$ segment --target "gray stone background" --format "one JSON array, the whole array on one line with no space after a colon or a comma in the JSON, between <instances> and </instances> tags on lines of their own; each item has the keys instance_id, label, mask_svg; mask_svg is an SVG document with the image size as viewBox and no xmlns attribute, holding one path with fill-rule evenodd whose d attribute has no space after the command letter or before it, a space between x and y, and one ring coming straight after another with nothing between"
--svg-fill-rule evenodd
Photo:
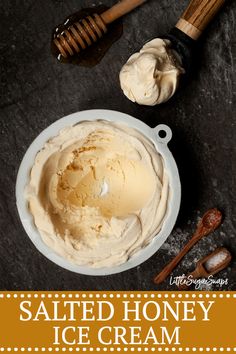
<instances>
[{"instance_id":1,"label":"gray stone background","mask_svg":"<svg viewBox=\"0 0 236 354\"><path fill-rule=\"evenodd\" d=\"M124 19L124 33L121 39L113 45L100 64L91 69L58 63L50 53L50 40L52 29L69 15L82 7L86 7L99 3L95 1L63 0L24 0L20 2L0 0L0 7L0 171L0 288L10 290L162 290L174 290L175 286L170 286L168 280L158 287L153 284L152 279L157 272L178 253L193 231L200 216L210 207L218 207L224 214L224 222L220 229L197 244L176 269L173 275L178 275L193 270L195 262L219 246L223 245L229 248L235 257L236 247L235 179L236 173L236 129L235 125L236 105L236 16L236 2L228 0L224 8L208 29L201 40L197 59L198 67L193 74L188 85L180 89L173 99L163 105L151 108L138 106L127 100L120 91L118 77L119 70L131 54L148 40L168 32L175 24L188 2L187 0L151 0ZM64 116L77 111L98 108L118 110L133 115L153 127L160 123L168 124L173 131L173 140L170 147L179 167L183 191L182 203L179 217L173 232L161 249L150 259L138 267L124 273L103 277L90 277L76 274L62 269L48 260L36 250L23 229L17 213L15 201L15 184L17 171L24 154L34 138L51 123ZM236 290L236 261L228 269L220 273L219 277L228 278L229 284L223 289ZM209 290L220 290L216 285L203 288ZM116 1L104 0L104 4L111 6Z\"/></svg>"}]
</instances>

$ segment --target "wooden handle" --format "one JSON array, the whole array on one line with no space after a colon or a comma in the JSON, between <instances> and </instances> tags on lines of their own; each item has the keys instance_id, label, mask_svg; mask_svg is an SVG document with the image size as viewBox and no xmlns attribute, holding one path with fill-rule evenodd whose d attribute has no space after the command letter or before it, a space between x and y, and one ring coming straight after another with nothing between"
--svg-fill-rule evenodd
<instances>
[{"instance_id":1,"label":"wooden handle","mask_svg":"<svg viewBox=\"0 0 236 354\"><path fill-rule=\"evenodd\" d=\"M188 242L182 250L166 267L155 277L154 282L157 284L159 284L164 281L173 270L187 253L198 241L201 237L197 237L194 235L192 239Z\"/></svg>"},{"instance_id":2,"label":"wooden handle","mask_svg":"<svg viewBox=\"0 0 236 354\"><path fill-rule=\"evenodd\" d=\"M192 279L197 279L202 277L201 268L197 267L194 271L185 276L186 277L182 280L189 280L187 279L191 276ZM189 288L189 284L188 286L185 282L185 284L181 284L178 286L179 290L187 290Z\"/></svg>"},{"instance_id":3,"label":"wooden handle","mask_svg":"<svg viewBox=\"0 0 236 354\"><path fill-rule=\"evenodd\" d=\"M108 24L123 16L142 4L148 0L123 0L115 5L111 8L104 12L101 16L106 25L107 24Z\"/></svg>"},{"instance_id":4,"label":"wooden handle","mask_svg":"<svg viewBox=\"0 0 236 354\"><path fill-rule=\"evenodd\" d=\"M216 14L220 9L225 2L225 0L192 0L187 8L176 25L176 27L193 39L197 40L203 31Z\"/></svg>"}]
</instances>

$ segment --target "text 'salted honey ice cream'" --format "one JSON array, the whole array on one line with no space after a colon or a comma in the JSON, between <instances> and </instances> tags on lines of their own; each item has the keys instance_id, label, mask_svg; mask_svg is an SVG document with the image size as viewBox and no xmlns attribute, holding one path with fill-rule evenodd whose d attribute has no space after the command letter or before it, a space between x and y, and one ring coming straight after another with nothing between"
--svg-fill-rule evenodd
<instances>
[{"instance_id":1,"label":"text 'salted honey ice cream'","mask_svg":"<svg viewBox=\"0 0 236 354\"><path fill-rule=\"evenodd\" d=\"M106 267L124 263L128 258L147 245L150 241L160 230L166 213L168 197L168 181L162 159L151 142L139 132L124 125L103 121L94 121L81 123L63 130L55 137L46 143L43 149L37 154L26 191L26 197L36 225L45 243L60 255L73 263L93 267Z\"/></svg>"}]
</instances>

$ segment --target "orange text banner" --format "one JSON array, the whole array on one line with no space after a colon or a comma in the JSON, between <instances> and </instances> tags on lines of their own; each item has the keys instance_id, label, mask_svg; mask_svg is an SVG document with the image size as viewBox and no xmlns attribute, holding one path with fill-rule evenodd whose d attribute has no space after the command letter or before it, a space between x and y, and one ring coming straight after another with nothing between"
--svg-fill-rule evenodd
<instances>
[{"instance_id":1,"label":"orange text banner","mask_svg":"<svg viewBox=\"0 0 236 354\"><path fill-rule=\"evenodd\" d=\"M0 292L1 325L0 340L0 351L65 352L124 352L128 353L137 352L182 352L236 352L236 328L234 319L236 318L236 293L230 292L76 292L48 292Z\"/></svg>"}]
</instances>

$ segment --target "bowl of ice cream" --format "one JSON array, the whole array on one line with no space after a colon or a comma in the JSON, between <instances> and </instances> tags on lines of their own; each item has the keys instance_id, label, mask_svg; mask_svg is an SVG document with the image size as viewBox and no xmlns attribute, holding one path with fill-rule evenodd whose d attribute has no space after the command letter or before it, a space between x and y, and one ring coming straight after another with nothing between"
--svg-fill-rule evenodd
<instances>
[{"instance_id":1,"label":"bowl of ice cream","mask_svg":"<svg viewBox=\"0 0 236 354\"><path fill-rule=\"evenodd\" d=\"M33 142L28 149L19 168L16 185L16 201L20 218L26 232L38 250L50 260L68 270L87 275L107 275L121 272L137 266L152 256L163 244L173 229L178 213L180 205L181 190L178 170L173 157L167 145L172 136L171 129L164 125L159 125L153 129L142 122L128 115L116 111L100 110L90 110L76 113L58 120L43 131Z\"/></svg>"}]
</instances>

